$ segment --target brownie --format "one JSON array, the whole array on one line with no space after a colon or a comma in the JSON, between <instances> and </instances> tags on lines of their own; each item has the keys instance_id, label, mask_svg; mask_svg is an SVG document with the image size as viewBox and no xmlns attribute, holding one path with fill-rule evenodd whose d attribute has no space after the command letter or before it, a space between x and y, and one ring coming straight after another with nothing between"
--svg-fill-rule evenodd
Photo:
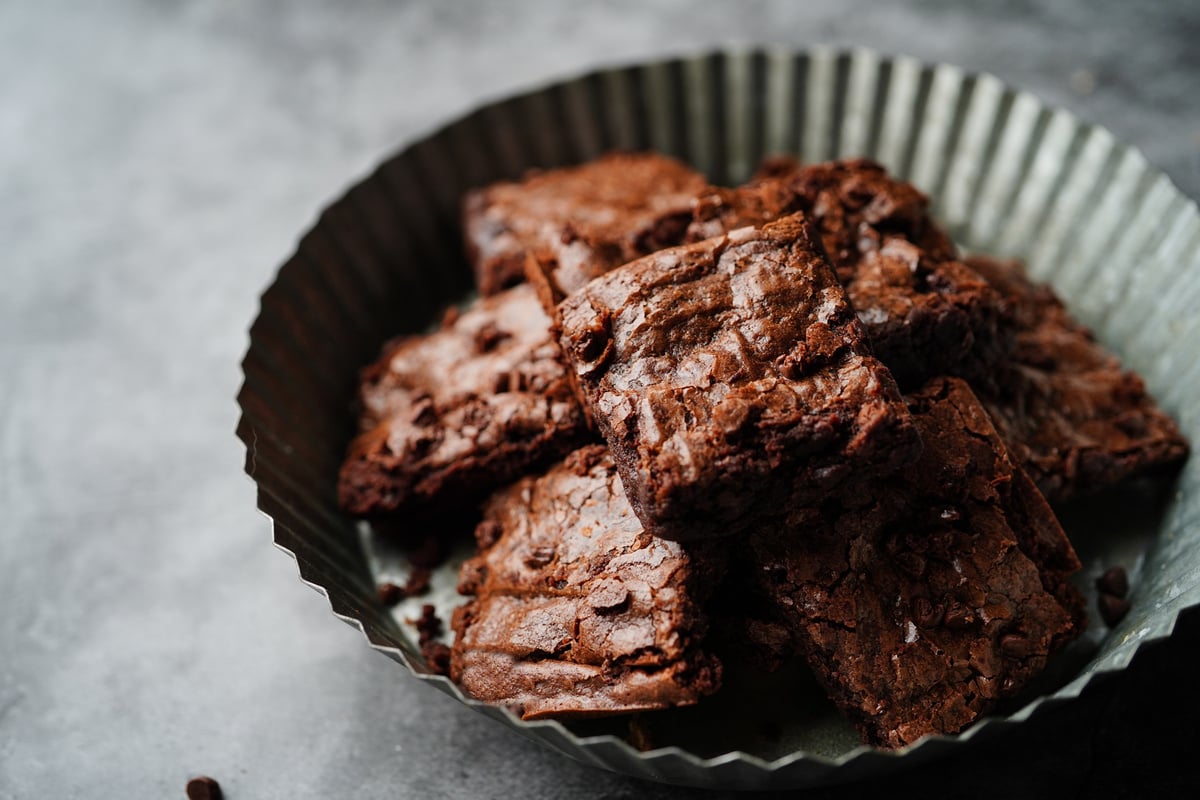
<instances>
[{"instance_id":1,"label":"brownie","mask_svg":"<svg viewBox=\"0 0 1200 800\"><path fill-rule=\"evenodd\" d=\"M576 451L541 477L527 477L489 499L476 534L481 553L461 567L459 590L475 597L455 613L452 624L457 636L451 654L451 677L469 694L483 701L510 706L525 719L591 716L689 705L719 688L721 664L699 646L707 625L701 608L725 567L722 553L711 543L687 546L649 535L631 510L612 460L602 445L590 445Z\"/></svg>"},{"instance_id":2,"label":"brownie","mask_svg":"<svg viewBox=\"0 0 1200 800\"><path fill-rule=\"evenodd\" d=\"M1188 444L1173 420L1156 405L1139 376L1122 368L1118 358L1097 342L1089 330L1075 321L1050 287L1031 282L1020 263L972 255L967 262L990 281L1010 305L1016 329L1016 345L1009 362L1002 366L997 382L977 388L996 425L1017 460L1052 502L1109 487L1129 478L1181 463L1188 455Z\"/></svg>"},{"instance_id":3,"label":"brownie","mask_svg":"<svg viewBox=\"0 0 1200 800\"><path fill-rule=\"evenodd\" d=\"M560 340L574 370L582 397L612 451L632 505L648 531L679 541L730 536L749 527L775 503L812 501L849 474L883 475L912 460L921 445L888 369L867 353L861 328L834 273L802 215L796 214L758 228L746 228L703 242L663 250L601 276L564 301L559 309Z\"/></svg>"},{"instance_id":4,"label":"brownie","mask_svg":"<svg viewBox=\"0 0 1200 800\"><path fill-rule=\"evenodd\" d=\"M872 342L875 355L886 364L902 387L916 387L930 377L946 374L983 378L1011 346L1001 298L982 278L957 258L955 246L928 214L928 198L911 185L890 176L882 166L863 159L801 166L792 159L777 159L767 161L750 184L734 189L712 189L697 201L687 238L695 242L747 224L760 224L796 210L807 212L820 232L823 243Z\"/></svg>"},{"instance_id":5,"label":"brownie","mask_svg":"<svg viewBox=\"0 0 1200 800\"><path fill-rule=\"evenodd\" d=\"M692 200L707 184L700 174L674 159L651 153L613 153L579 166L533 173L520 182L498 183L466 194L463 217L468 255L481 293L489 295L523 280L529 268L550 306L594 277L620 264L666 246L679 243L690 220Z\"/></svg>"},{"instance_id":6,"label":"brownie","mask_svg":"<svg viewBox=\"0 0 1200 800\"><path fill-rule=\"evenodd\" d=\"M957 733L1003 699L1019 693L1083 624L1082 600L1067 578L1080 564L1044 499L1008 455L987 414L964 381L940 377L906 398L925 445L917 465L887 478L849 484L811 507L789 509L785 525L757 530L750 538L749 559L762 592L774 601L816 676L869 743L891 748L907 745L926 735Z\"/></svg>"},{"instance_id":7,"label":"brownie","mask_svg":"<svg viewBox=\"0 0 1200 800\"><path fill-rule=\"evenodd\" d=\"M466 496L484 494L575 449L589 437L584 412L575 399L561 350L549 332L550 322L530 286L520 286L478 301L461 314L450 311L440 328L431 334L405 337L390 344L379 361L364 371L361 392L360 435L351 443L340 473L338 490L341 507L354 515L373 516L407 508L459 502Z\"/></svg>"}]
</instances>

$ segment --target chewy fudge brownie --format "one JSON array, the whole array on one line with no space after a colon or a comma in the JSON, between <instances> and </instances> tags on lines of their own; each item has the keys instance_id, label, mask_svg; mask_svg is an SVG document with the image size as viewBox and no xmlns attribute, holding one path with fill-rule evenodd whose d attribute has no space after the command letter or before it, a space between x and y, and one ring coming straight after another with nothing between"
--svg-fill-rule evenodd
<instances>
[{"instance_id":1,"label":"chewy fudge brownie","mask_svg":"<svg viewBox=\"0 0 1200 800\"><path fill-rule=\"evenodd\" d=\"M1050 287L1031 282L1020 263L973 255L967 262L989 280L1011 306L1016 328L1016 346L1010 361L1004 364L994 385L977 387L980 395L1013 454L1052 502L1107 487L1157 468L1178 464L1187 456L1189 446L1172 419L1157 407L1138 374L1122 369L1118 358L1095 341L1091 332L1074 320Z\"/></svg>"},{"instance_id":2,"label":"chewy fudge brownie","mask_svg":"<svg viewBox=\"0 0 1200 800\"><path fill-rule=\"evenodd\" d=\"M361 391L360 435L352 442L340 474L338 490L341 506L354 515L371 516L393 511L407 504L421 505L490 491L576 448L588 438L585 416L574 396L561 351L549 331L550 322L530 286L520 286L477 301L461 315L451 309L439 330L431 334L405 337L391 344L377 363L364 370Z\"/></svg>"},{"instance_id":3,"label":"chewy fudge brownie","mask_svg":"<svg viewBox=\"0 0 1200 800\"><path fill-rule=\"evenodd\" d=\"M633 507L648 529L665 538L684 540L722 537L740 532L775 503L812 501L849 474L883 475L914 459L920 444L891 375L866 349L862 330L831 268L802 215L796 213L759 229L745 228L695 244L663 250L600 276L560 305L560 340L580 386L580 393L611 449Z\"/></svg>"},{"instance_id":4,"label":"chewy fudge brownie","mask_svg":"<svg viewBox=\"0 0 1200 800\"><path fill-rule=\"evenodd\" d=\"M487 295L524 280L528 269L543 294L547 308L594 277L631 259L680 242L691 216L691 200L707 186L702 176L674 159L651 153L613 153L579 166L534 173L521 182L496 184L467 193L463 216L468 254L481 293Z\"/></svg>"},{"instance_id":5,"label":"chewy fudge brownie","mask_svg":"<svg viewBox=\"0 0 1200 800\"><path fill-rule=\"evenodd\" d=\"M462 565L459 590L476 597L455 612L452 625L457 635L451 654L451 677L469 694L484 701L511 706L526 719L599 715L688 705L719 688L720 662L699 648L706 624L700 608L724 569L724 557L711 543L688 547L647 534L630 507L612 461L603 446L591 445L576 451L542 477L528 477L494 495L486 504L484 518L476 532L481 554Z\"/></svg>"},{"instance_id":6,"label":"chewy fudge brownie","mask_svg":"<svg viewBox=\"0 0 1200 800\"><path fill-rule=\"evenodd\" d=\"M982 378L1011 345L1000 298L981 277L957 259L955 247L928 214L928 199L912 185L891 177L882 166L862 159L803 166L788 158L769 160L749 184L735 189L714 189L697 200L687 238L694 242L744 225L761 223L799 209L810 216L871 341L875 355L889 367L902 387L918 386L929 377L948 373Z\"/></svg>"},{"instance_id":7,"label":"chewy fudge brownie","mask_svg":"<svg viewBox=\"0 0 1200 800\"><path fill-rule=\"evenodd\" d=\"M987 414L966 384L956 378L935 379L907 399L925 448L917 464L888 478L849 485L810 507L789 510L787 523L776 530L760 529L751 537L749 555L760 586L789 623L799 649L840 708L855 722L868 742L887 747L901 747L931 733L955 733L992 708L997 700L1017 694L1083 623L1082 602L1067 577L1080 566L1073 550L1038 490L1011 461Z\"/></svg>"}]
</instances>

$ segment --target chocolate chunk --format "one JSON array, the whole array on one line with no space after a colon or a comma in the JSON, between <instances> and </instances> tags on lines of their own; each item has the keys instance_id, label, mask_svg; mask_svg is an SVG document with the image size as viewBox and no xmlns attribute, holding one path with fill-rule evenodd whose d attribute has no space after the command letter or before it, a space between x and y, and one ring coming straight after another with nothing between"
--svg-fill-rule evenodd
<instances>
[{"instance_id":1,"label":"chocolate chunk","mask_svg":"<svg viewBox=\"0 0 1200 800\"><path fill-rule=\"evenodd\" d=\"M558 346L550 334L550 322L530 287L522 286L477 302L433 334L403 338L389 346L380 360L362 373L360 434L351 444L341 471L338 489L340 505L353 515L374 516L424 507L446 507L486 493L569 452L589 438L585 416L573 394L570 377ZM499 377L504 376L505 391L497 392Z\"/></svg>"},{"instance_id":2,"label":"chocolate chunk","mask_svg":"<svg viewBox=\"0 0 1200 800\"><path fill-rule=\"evenodd\" d=\"M1114 627L1122 621L1129 612L1131 605L1128 600L1106 593L1101 593L1098 598L1098 606L1102 619L1109 628Z\"/></svg>"},{"instance_id":3,"label":"chocolate chunk","mask_svg":"<svg viewBox=\"0 0 1200 800\"><path fill-rule=\"evenodd\" d=\"M1127 597L1129 589L1128 575L1124 567L1119 565L1110 568L1097 578L1096 585L1101 592L1123 599Z\"/></svg>"},{"instance_id":4,"label":"chocolate chunk","mask_svg":"<svg viewBox=\"0 0 1200 800\"><path fill-rule=\"evenodd\" d=\"M189 800L222 800L223 795L219 783L214 779L205 775L189 780L186 786L186 793Z\"/></svg>"},{"instance_id":5,"label":"chocolate chunk","mask_svg":"<svg viewBox=\"0 0 1200 800\"><path fill-rule=\"evenodd\" d=\"M911 461L921 447L891 375L869 352L862 330L831 268L802 216L794 215L757 229L748 228L696 244L664 250L598 277L560 305L560 341L573 364L583 398L612 452L632 505L649 532L679 541L731 536L754 526L760 516L782 504L815 500L850 474L884 475ZM607 330L602 363L593 360L595 331ZM780 370L789 357L804 367Z\"/></svg>"},{"instance_id":6,"label":"chocolate chunk","mask_svg":"<svg viewBox=\"0 0 1200 800\"><path fill-rule=\"evenodd\" d=\"M701 608L724 569L724 555L710 543L689 548L648 534L631 509L611 458L603 446L588 446L539 478L528 477L494 495L485 506L485 519L496 522L503 531L488 548L462 566L462 575L476 597L455 612L452 624L457 635L452 649L451 676L466 692L482 700L512 706L527 719L599 715L689 705L719 688L721 664L701 647L707 624ZM530 559L538 551L550 557Z\"/></svg>"}]
</instances>

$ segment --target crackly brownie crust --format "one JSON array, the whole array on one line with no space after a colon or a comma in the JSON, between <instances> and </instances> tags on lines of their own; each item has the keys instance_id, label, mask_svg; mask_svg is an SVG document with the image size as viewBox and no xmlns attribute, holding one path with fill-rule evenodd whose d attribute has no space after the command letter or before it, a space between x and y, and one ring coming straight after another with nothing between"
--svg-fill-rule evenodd
<instances>
[{"instance_id":1,"label":"crackly brownie crust","mask_svg":"<svg viewBox=\"0 0 1200 800\"><path fill-rule=\"evenodd\" d=\"M597 275L634 258L680 242L689 221L691 201L707 184L702 176L679 161L654 153L612 153L582 165L534 173L521 182L499 183L470 192L465 199L463 216L468 254L481 293L487 295L524 280L528 270L544 297L547 308Z\"/></svg>"},{"instance_id":2,"label":"crackly brownie crust","mask_svg":"<svg viewBox=\"0 0 1200 800\"><path fill-rule=\"evenodd\" d=\"M1117 357L1095 341L1091 332L1074 320L1050 287L1030 282L1020 262L999 260L980 255L967 258L968 265L987 278L1011 306L1017 332L1015 350L993 384L977 387L981 397L1013 454L1052 502L1112 486L1126 479L1181 462L1188 455L1188 445L1174 421L1156 405L1138 374L1122 369Z\"/></svg>"},{"instance_id":3,"label":"crackly brownie crust","mask_svg":"<svg viewBox=\"0 0 1200 800\"><path fill-rule=\"evenodd\" d=\"M882 166L863 159L801 166L789 158L769 159L750 183L735 189L713 189L697 200L687 238L693 242L748 224L760 224L799 209L810 215L873 345L875 355L889 367L902 387L918 386L929 377L947 373L980 378L1011 347L1001 299L982 278L957 259L955 246L928 214L928 198L911 185L890 176Z\"/></svg>"},{"instance_id":4,"label":"crackly brownie crust","mask_svg":"<svg viewBox=\"0 0 1200 800\"><path fill-rule=\"evenodd\" d=\"M887 479L852 486L807 509L792 509L788 525L804 530L802 536L762 530L751 536L751 558L760 586L789 623L798 646L839 707L856 723L869 743L898 748L931 733L955 733L992 708L998 700L1018 693L1083 623L1082 603L1067 578L1080 565L1067 539L1036 490L1011 462L985 411L963 381L937 378L907 399L925 444L918 464Z\"/></svg>"},{"instance_id":5,"label":"crackly brownie crust","mask_svg":"<svg viewBox=\"0 0 1200 800\"><path fill-rule=\"evenodd\" d=\"M339 502L346 511L363 517L384 514L403 507L436 504L448 497L458 501L493 489L576 448L588 438L586 419L574 396L561 352L549 331L550 322L530 286L520 286L477 302L460 314L451 311L438 331L427 335L405 337L391 344L378 362L364 370L361 391L360 434L351 444L338 481Z\"/></svg>"},{"instance_id":6,"label":"crackly brownie crust","mask_svg":"<svg viewBox=\"0 0 1200 800\"><path fill-rule=\"evenodd\" d=\"M720 663L699 647L707 625L700 608L724 569L724 556L711 544L688 547L649 535L631 510L612 461L603 446L593 445L578 450L542 477L528 477L494 495L486 504L484 520L476 530L481 553L461 567L459 591L475 597L456 612L452 623L457 635L451 657L451 676L465 691L480 700L511 706L526 719L590 716L690 705L719 687Z\"/></svg>"},{"instance_id":7,"label":"crackly brownie crust","mask_svg":"<svg viewBox=\"0 0 1200 800\"><path fill-rule=\"evenodd\" d=\"M746 528L773 503L811 501L849 474L882 475L911 460L920 445L889 371L866 352L862 330L834 273L799 213L757 229L741 229L723 237L658 252L599 277L560 305L560 342L573 365L583 398L612 451L634 508L649 530L668 538L683 540L729 536Z\"/></svg>"}]
</instances>

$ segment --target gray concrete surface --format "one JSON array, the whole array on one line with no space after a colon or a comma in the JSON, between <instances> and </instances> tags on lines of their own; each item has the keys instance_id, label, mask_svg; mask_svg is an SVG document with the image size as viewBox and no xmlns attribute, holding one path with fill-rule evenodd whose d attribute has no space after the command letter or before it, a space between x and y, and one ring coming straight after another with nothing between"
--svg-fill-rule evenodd
<instances>
[{"instance_id":1,"label":"gray concrete surface","mask_svg":"<svg viewBox=\"0 0 1200 800\"><path fill-rule=\"evenodd\" d=\"M1101 123L1141 148L1191 196L1200 195L1200 6L1194 3L1055 2L1051 3L858 2L616 3L153 2L38 2L0 4L0 798L181 798L187 777L204 772L220 779L228 798L387 797L682 797L688 794L594 771L541 750L413 681L328 613L324 599L298 583L292 561L272 548L234 434L239 368L258 294L323 204L401 143L487 98L597 64L659 56L719 43L858 44L987 71ZM1013 772L984 755L971 771L995 787Z\"/></svg>"}]
</instances>

